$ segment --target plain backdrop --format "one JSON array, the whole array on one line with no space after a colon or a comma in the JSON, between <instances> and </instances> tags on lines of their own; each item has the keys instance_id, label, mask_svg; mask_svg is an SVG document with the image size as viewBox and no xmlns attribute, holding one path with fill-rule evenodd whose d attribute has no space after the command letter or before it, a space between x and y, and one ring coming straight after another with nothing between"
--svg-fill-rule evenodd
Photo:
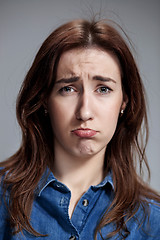
<instances>
[{"instance_id":1,"label":"plain backdrop","mask_svg":"<svg viewBox=\"0 0 160 240\"><path fill-rule=\"evenodd\" d=\"M40 46L47 36L57 27L67 21L77 18L85 18L89 19L92 15L100 12L102 18L109 18L119 23L124 29L131 39L135 50L134 55L138 64L143 81L146 89L148 100L148 111L150 130L150 136L147 151L148 160L151 170L151 186L160 192L160 99L160 9L160 0L79 0L0 0L0 161L3 161L17 150L20 144L21 138L21 134L16 120L15 109L16 98L21 84Z\"/></svg>"}]
</instances>

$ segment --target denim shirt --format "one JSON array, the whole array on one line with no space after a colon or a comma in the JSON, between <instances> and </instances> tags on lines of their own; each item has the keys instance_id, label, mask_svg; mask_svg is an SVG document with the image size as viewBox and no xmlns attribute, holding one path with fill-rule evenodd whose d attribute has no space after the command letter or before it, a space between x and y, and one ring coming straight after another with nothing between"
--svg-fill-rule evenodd
<instances>
[{"instance_id":1,"label":"denim shirt","mask_svg":"<svg viewBox=\"0 0 160 240\"><path fill-rule=\"evenodd\" d=\"M16 235L12 236L9 234L10 230L7 221L7 212L1 196L0 215L0 240L32 240L36 239L41 240L93 240L95 229L107 208L112 202L114 194L114 187L111 173L109 173L101 183L96 186L91 186L85 194L80 199L76 206L71 219L69 217L68 211L71 194L70 190L63 184L57 180L55 178L52 172L47 169L45 173L41 179L35 192L35 200L34 200L30 219L32 227L39 233L49 235L46 237L35 237L27 232L25 231ZM149 206L150 210L149 223L147 218L144 223L139 226L138 222L133 218L128 221L127 225L130 235L125 239L130 240L147 240L160 239L160 206L153 204L151 200ZM106 237L106 235L114 230L114 224L108 224L102 228L101 233L103 238L98 234L96 239L101 240ZM136 215L136 216L140 223L143 212L140 207ZM119 240L124 238L118 234L109 239L113 240L117 239ZM2 197L2 190L0 190L0 193Z\"/></svg>"}]
</instances>

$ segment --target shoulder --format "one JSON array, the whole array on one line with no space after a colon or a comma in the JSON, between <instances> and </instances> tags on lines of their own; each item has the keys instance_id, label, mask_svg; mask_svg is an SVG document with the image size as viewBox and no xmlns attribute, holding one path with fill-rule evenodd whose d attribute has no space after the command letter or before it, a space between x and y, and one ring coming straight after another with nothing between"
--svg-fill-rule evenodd
<instances>
[{"instance_id":1,"label":"shoulder","mask_svg":"<svg viewBox=\"0 0 160 240\"><path fill-rule=\"evenodd\" d=\"M149 210L149 215L148 215L150 223L155 224L157 224L159 227L160 230L160 202L157 202L153 200L149 200L148 202Z\"/></svg>"},{"instance_id":2,"label":"shoulder","mask_svg":"<svg viewBox=\"0 0 160 240\"><path fill-rule=\"evenodd\" d=\"M160 235L160 203L157 202L153 200L145 199L146 200L142 201L136 213L127 223L127 227L130 233L129 238L129 239L152 240L158 240Z\"/></svg>"},{"instance_id":3,"label":"shoulder","mask_svg":"<svg viewBox=\"0 0 160 240\"><path fill-rule=\"evenodd\" d=\"M140 216L142 216L142 210L144 214L145 213L143 216L145 217L144 220L143 222L142 220L142 226L140 227L140 231L143 236L146 236L146 239L156 239L158 240L160 235L160 202L156 202L155 200L147 200L147 204L142 204L142 208L140 208ZM140 217L138 220L141 219ZM141 222L140 223L141 225Z\"/></svg>"}]
</instances>

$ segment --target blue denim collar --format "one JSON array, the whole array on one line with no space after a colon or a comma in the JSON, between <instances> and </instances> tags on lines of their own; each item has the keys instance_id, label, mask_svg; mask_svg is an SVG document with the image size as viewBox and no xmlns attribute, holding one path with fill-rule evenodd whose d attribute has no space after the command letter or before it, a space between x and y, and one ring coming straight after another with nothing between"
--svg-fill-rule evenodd
<instances>
[{"instance_id":1,"label":"blue denim collar","mask_svg":"<svg viewBox=\"0 0 160 240\"><path fill-rule=\"evenodd\" d=\"M35 192L38 196L40 196L42 192L50 183L54 183L55 182L61 186L63 185L64 188L64 184L60 183L54 176L50 169L47 167L41 179L40 180L36 189ZM103 188L104 187L108 184L111 186L112 190L114 190L114 186L113 182L112 171L109 171L105 178L104 178L102 182L95 186L92 186L93 189L98 190L99 188ZM70 191L69 190L65 185L66 191Z\"/></svg>"}]
</instances>

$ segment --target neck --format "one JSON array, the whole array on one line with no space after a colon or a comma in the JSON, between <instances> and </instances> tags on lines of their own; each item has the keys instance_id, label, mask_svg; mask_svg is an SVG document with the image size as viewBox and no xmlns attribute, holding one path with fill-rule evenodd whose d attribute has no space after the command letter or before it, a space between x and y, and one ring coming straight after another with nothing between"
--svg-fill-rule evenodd
<instances>
[{"instance_id":1,"label":"neck","mask_svg":"<svg viewBox=\"0 0 160 240\"><path fill-rule=\"evenodd\" d=\"M93 156L80 158L67 154L61 150L59 152L57 148L57 150L55 150L55 156L54 163L52 169L54 174L57 179L63 183L72 191L78 191L83 193L83 192L87 191L90 186L99 184L102 181L103 177L104 157L104 153L100 152Z\"/></svg>"}]
</instances>

